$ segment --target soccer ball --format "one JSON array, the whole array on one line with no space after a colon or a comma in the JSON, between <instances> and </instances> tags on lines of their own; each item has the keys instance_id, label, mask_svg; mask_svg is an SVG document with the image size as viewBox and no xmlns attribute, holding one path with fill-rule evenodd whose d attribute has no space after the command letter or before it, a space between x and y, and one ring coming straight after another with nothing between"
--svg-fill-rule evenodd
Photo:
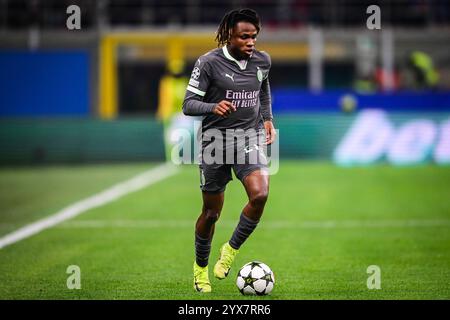
<instances>
[{"instance_id":1,"label":"soccer ball","mask_svg":"<svg viewBox=\"0 0 450 320\"><path fill-rule=\"evenodd\" d=\"M257 261L253 261L244 265L239 271L237 277L236 284L240 292L244 295L265 295L269 294L272 290L275 282L274 275L272 271L269 266L261 262Z\"/></svg>"}]
</instances>

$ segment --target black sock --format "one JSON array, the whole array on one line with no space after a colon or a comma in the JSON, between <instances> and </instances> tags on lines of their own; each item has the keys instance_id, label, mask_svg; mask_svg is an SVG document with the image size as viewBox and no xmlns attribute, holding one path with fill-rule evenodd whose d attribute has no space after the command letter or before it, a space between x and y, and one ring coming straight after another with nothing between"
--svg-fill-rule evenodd
<instances>
[{"instance_id":1,"label":"black sock","mask_svg":"<svg viewBox=\"0 0 450 320\"><path fill-rule=\"evenodd\" d=\"M240 247L250 235L256 227L259 221L254 221L249 218L242 213L241 214L240 219L238 224L234 231L234 232L229 242L230 246L234 248L235 249L239 249Z\"/></svg>"},{"instance_id":2,"label":"black sock","mask_svg":"<svg viewBox=\"0 0 450 320\"><path fill-rule=\"evenodd\" d=\"M208 265L208 261L210 253L211 245L210 239L206 239L201 237L196 234L195 235L195 246L196 262L200 267L204 267Z\"/></svg>"}]
</instances>

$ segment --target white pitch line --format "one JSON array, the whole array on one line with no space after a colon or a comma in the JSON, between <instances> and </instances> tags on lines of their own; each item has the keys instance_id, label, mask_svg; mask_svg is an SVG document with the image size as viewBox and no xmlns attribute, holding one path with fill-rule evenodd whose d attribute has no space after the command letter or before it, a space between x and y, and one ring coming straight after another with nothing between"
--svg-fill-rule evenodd
<instances>
[{"instance_id":1,"label":"white pitch line","mask_svg":"<svg viewBox=\"0 0 450 320\"><path fill-rule=\"evenodd\" d=\"M300 221L296 222L288 221L272 221L262 222L260 228L277 229L323 229L346 228L393 228L416 227L450 227L450 219L438 219L434 220L428 219L409 219L405 220L344 220L338 221L334 220L318 221ZM151 228L191 228L195 222L195 217L191 220L161 220L157 219L151 220L82 220L66 222L58 227L62 228ZM224 227L235 227L238 222L230 220L219 220L219 224Z\"/></svg>"},{"instance_id":2,"label":"white pitch line","mask_svg":"<svg viewBox=\"0 0 450 320\"><path fill-rule=\"evenodd\" d=\"M165 163L142 173L130 179L115 185L103 191L85 199L79 201L69 206L54 214L23 227L0 238L0 249L36 234L44 230L52 227L64 221L79 215L91 209L101 206L118 199L130 193L137 191L164 179L174 174L179 170L172 163Z\"/></svg>"}]
</instances>

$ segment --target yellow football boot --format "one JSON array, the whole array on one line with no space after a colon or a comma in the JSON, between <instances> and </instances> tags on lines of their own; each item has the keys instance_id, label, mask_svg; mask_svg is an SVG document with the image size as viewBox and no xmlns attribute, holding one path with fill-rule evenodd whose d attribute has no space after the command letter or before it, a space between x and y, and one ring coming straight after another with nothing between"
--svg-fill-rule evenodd
<instances>
[{"instance_id":1,"label":"yellow football boot","mask_svg":"<svg viewBox=\"0 0 450 320\"><path fill-rule=\"evenodd\" d=\"M214 270L214 274L216 278L220 279L224 279L228 274L235 257L239 251L231 247L227 241L221 248L220 251L220 257L216 264L215 265Z\"/></svg>"},{"instance_id":2,"label":"yellow football boot","mask_svg":"<svg viewBox=\"0 0 450 320\"><path fill-rule=\"evenodd\" d=\"M198 266L196 262L194 260L193 272L194 270L194 289L199 292L206 293L212 292L211 291L211 285L209 279L208 270L208 266L204 267L202 267Z\"/></svg>"}]
</instances>

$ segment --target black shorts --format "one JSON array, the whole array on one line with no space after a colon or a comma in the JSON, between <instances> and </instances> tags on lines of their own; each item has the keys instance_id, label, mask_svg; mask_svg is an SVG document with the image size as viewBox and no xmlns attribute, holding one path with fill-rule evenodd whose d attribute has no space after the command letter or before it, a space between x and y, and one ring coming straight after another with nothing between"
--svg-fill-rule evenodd
<instances>
[{"instance_id":1,"label":"black shorts","mask_svg":"<svg viewBox=\"0 0 450 320\"><path fill-rule=\"evenodd\" d=\"M259 152L256 162L254 158L250 162L248 158L244 159L242 157L240 162L235 159L234 163L213 163L209 164L204 161L201 161L199 166L200 172L200 187L203 192L219 193L225 191L226 186L229 181L233 180L231 170L233 170L236 177L242 182L247 175L256 170L263 170L267 172L268 166L267 159L261 147L253 151Z\"/></svg>"}]
</instances>

